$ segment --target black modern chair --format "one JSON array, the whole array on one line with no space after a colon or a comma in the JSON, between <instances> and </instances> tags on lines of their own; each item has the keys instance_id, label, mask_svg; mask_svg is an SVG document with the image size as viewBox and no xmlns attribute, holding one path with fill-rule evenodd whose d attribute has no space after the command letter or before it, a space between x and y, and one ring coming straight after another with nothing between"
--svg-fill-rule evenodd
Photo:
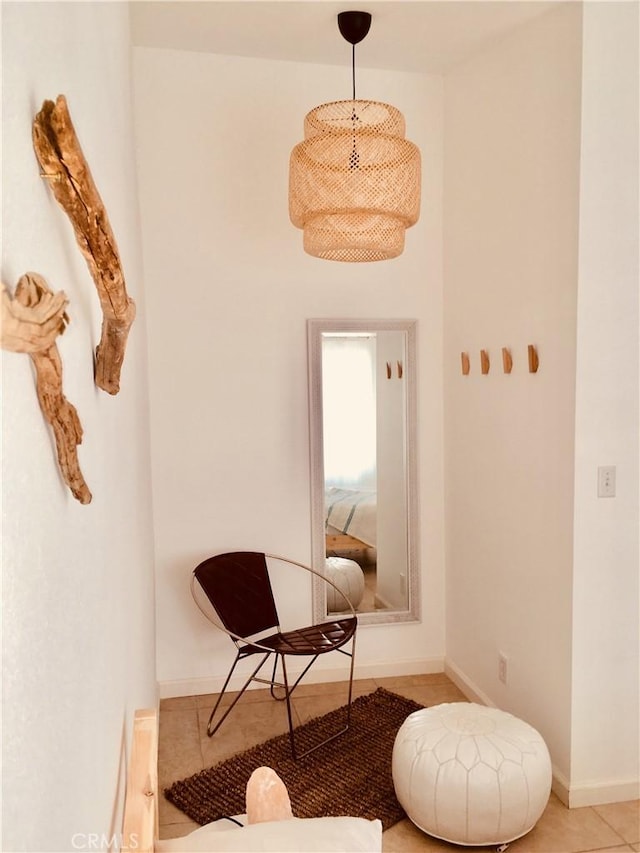
<instances>
[{"instance_id":1,"label":"black modern chair","mask_svg":"<svg viewBox=\"0 0 640 853\"><path fill-rule=\"evenodd\" d=\"M291 749L294 760L300 759L338 737L349 729L357 620L353 606L339 588L321 573L301 563L284 557L258 552L229 552L210 557L199 564L193 571L191 589L195 602L206 617L231 638L236 647L236 656L208 722L207 733L210 738L217 731L252 681L269 684L272 698L286 702ZM350 657L349 688L345 727L302 752L296 747L290 697L297 686L319 656L335 650ZM321 577L345 599L345 611L351 615L297 629L282 631L269 575L269 564L276 565L277 561L294 566ZM239 661L259 655L259 661L237 695L221 717L214 723L219 706ZM312 658L290 686L286 662L288 656ZM258 677L262 667L273 654L274 660L271 679ZM279 660L282 668L282 681L275 681ZM276 696L276 688L280 688L284 694ZM343 648L351 641L351 651Z\"/></svg>"}]
</instances>

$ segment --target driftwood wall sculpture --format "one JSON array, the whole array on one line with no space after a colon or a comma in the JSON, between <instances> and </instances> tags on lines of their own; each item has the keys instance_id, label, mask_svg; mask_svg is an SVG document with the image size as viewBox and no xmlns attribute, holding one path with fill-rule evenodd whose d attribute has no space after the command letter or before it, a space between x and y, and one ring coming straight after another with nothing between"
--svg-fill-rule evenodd
<instances>
[{"instance_id":1,"label":"driftwood wall sculpture","mask_svg":"<svg viewBox=\"0 0 640 853\"><path fill-rule=\"evenodd\" d=\"M53 345L57 336L63 332L67 318L65 311L68 300L63 290L55 293L47 289L42 295L37 304L26 306L16 299L11 299L8 290L4 284L0 284L1 292L1 311L0 340L2 349L14 352L31 353L40 351ZM26 273L27 277L41 279L34 273Z\"/></svg>"},{"instance_id":2,"label":"driftwood wall sculpture","mask_svg":"<svg viewBox=\"0 0 640 853\"><path fill-rule=\"evenodd\" d=\"M45 418L53 429L58 460L62 475L75 498L83 504L88 504L93 497L80 470L77 454L77 447L82 441L83 430L75 407L65 398L62 389L62 364L55 340L64 330L68 319L65 311L67 300L63 291L53 294L43 277L35 273L27 273L18 280L13 301L2 284L2 325L0 329L0 342L3 349L29 354L35 367L37 394Z\"/></svg>"},{"instance_id":3,"label":"driftwood wall sculpture","mask_svg":"<svg viewBox=\"0 0 640 853\"><path fill-rule=\"evenodd\" d=\"M55 103L46 100L33 122L33 141L36 154L56 199L71 221L79 248L86 260L98 292L103 314L101 339L96 351L95 383L109 394L117 394L120 386L120 374L129 331L135 317L135 303L127 294L118 249L107 214L76 135L65 97L60 94Z\"/></svg>"}]
</instances>

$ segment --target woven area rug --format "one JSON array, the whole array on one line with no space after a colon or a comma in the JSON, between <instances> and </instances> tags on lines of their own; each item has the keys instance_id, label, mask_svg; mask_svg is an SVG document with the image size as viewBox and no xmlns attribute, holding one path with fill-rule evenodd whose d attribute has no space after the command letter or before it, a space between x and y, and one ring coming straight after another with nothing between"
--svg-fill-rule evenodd
<instances>
[{"instance_id":1,"label":"woven area rug","mask_svg":"<svg viewBox=\"0 0 640 853\"><path fill-rule=\"evenodd\" d=\"M244 813L246 784L253 770L261 766L269 766L275 770L287 786L294 816L304 818L347 815L381 820L385 830L406 816L395 796L391 772L392 751L398 729L409 714L422 708L420 704L379 687L375 692L355 699L352 703L350 730L335 740L297 762L292 759L288 733L278 736L173 785L165 790L165 797L197 823L204 824L222 817ZM296 729L296 744L301 752L344 726L346 706L311 720Z\"/></svg>"}]
</instances>

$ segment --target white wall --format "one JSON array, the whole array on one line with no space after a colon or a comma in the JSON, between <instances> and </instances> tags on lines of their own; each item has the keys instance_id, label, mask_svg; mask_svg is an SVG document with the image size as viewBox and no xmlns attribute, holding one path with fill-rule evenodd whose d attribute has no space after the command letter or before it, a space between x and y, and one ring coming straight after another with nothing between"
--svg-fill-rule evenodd
<instances>
[{"instance_id":1,"label":"white wall","mask_svg":"<svg viewBox=\"0 0 640 853\"><path fill-rule=\"evenodd\" d=\"M64 370L64 392L78 411L85 432L78 459L94 499L85 507L72 498L58 471L52 437L38 404L29 356L3 352L2 560L3 564L3 851L63 851L88 849L86 834L108 835L120 831L127 740L134 708L155 705L153 573L145 327L131 120L128 11L125 4L3 3L3 222L2 279L12 291L19 277L30 269L43 275L53 289L67 291L71 323L58 343ZM94 386L92 355L100 336L101 314L95 289L66 217L41 178L31 142L31 122L41 103L66 93L75 126L118 239L128 286L139 312L130 335L119 394L112 398Z\"/></svg>"},{"instance_id":2,"label":"white wall","mask_svg":"<svg viewBox=\"0 0 640 853\"><path fill-rule=\"evenodd\" d=\"M302 251L302 234L289 223L287 205L288 161L291 148L301 139L304 114L318 103L349 96L349 69L150 49L134 49L136 122L144 251L150 318L150 380L157 582L158 674L163 694L209 690L228 668L232 646L205 623L189 598L189 576L198 561L215 552L242 548L277 552L307 561L310 557L310 503L305 320L316 317L417 318L419 322L419 485L422 497L423 621L419 624L361 629L357 672L424 670L427 661L441 664L444 651L443 618L441 344L441 81L417 75L359 70L359 96L388 100L405 112L409 138L421 146L424 166L421 222L407 232L406 252L397 260L376 264L338 264L311 258ZM290 603L311 615L310 592L307 588L294 591Z\"/></svg>"},{"instance_id":3,"label":"white wall","mask_svg":"<svg viewBox=\"0 0 640 853\"><path fill-rule=\"evenodd\" d=\"M524 718L541 731L549 746L556 770L568 778L570 761L572 551L575 346L580 129L581 13L579 4L568 4L534 20L445 77L445 134L444 223L445 267L444 332L447 625L446 647L449 669L479 696ZM527 345L537 345L541 364L537 374L528 374ZM501 347L511 348L514 369L509 376L502 371ZM498 653L508 657L508 684L498 681ZM489 350L490 374L480 374L480 349ZM470 352L471 373L461 374L460 352Z\"/></svg>"},{"instance_id":4,"label":"white wall","mask_svg":"<svg viewBox=\"0 0 640 853\"><path fill-rule=\"evenodd\" d=\"M576 806L601 801L604 781L608 800L637 797L640 759L638 681L640 673L638 619L638 433L638 5L625 3L589 3L584 10L580 216L580 239L577 330L575 507L574 540L572 738L571 800ZM612 464L617 466L617 493L614 499L597 499L597 466Z\"/></svg>"}]
</instances>

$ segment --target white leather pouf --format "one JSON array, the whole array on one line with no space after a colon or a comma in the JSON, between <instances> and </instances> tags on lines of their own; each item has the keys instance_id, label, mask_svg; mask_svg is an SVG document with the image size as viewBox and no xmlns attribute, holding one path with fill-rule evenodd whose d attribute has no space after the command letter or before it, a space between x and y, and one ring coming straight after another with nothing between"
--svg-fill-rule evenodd
<instances>
[{"instance_id":1,"label":"white leather pouf","mask_svg":"<svg viewBox=\"0 0 640 853\"><path fill-rule=\"evenodd\" d=\"M394 745L392 760L393 782L398 800L413 823L428 834L453 843L470 846L501 845L517 839L532 829L547 805L551 786L551 763L547 746L539 733L527 723L504 711L476 704L463 702L444 704L417 711L409 715L399 730Z\"/></svg>"},{"instance_id":2,"label":"white leather pouf","mask_svg":"<svg viewBox=\"0 0 640 853\"><path fill-rule=\"evenodd\" d=\"M326 562L326 575L344 594L356 610L363 597L365 586L364 574L358 563L349 559L338 557L327 557ZM337 612L344 612L347 608L343 598L338 591L326 583L327 609L328 613Z\"/></svg>"}]
</instances>

